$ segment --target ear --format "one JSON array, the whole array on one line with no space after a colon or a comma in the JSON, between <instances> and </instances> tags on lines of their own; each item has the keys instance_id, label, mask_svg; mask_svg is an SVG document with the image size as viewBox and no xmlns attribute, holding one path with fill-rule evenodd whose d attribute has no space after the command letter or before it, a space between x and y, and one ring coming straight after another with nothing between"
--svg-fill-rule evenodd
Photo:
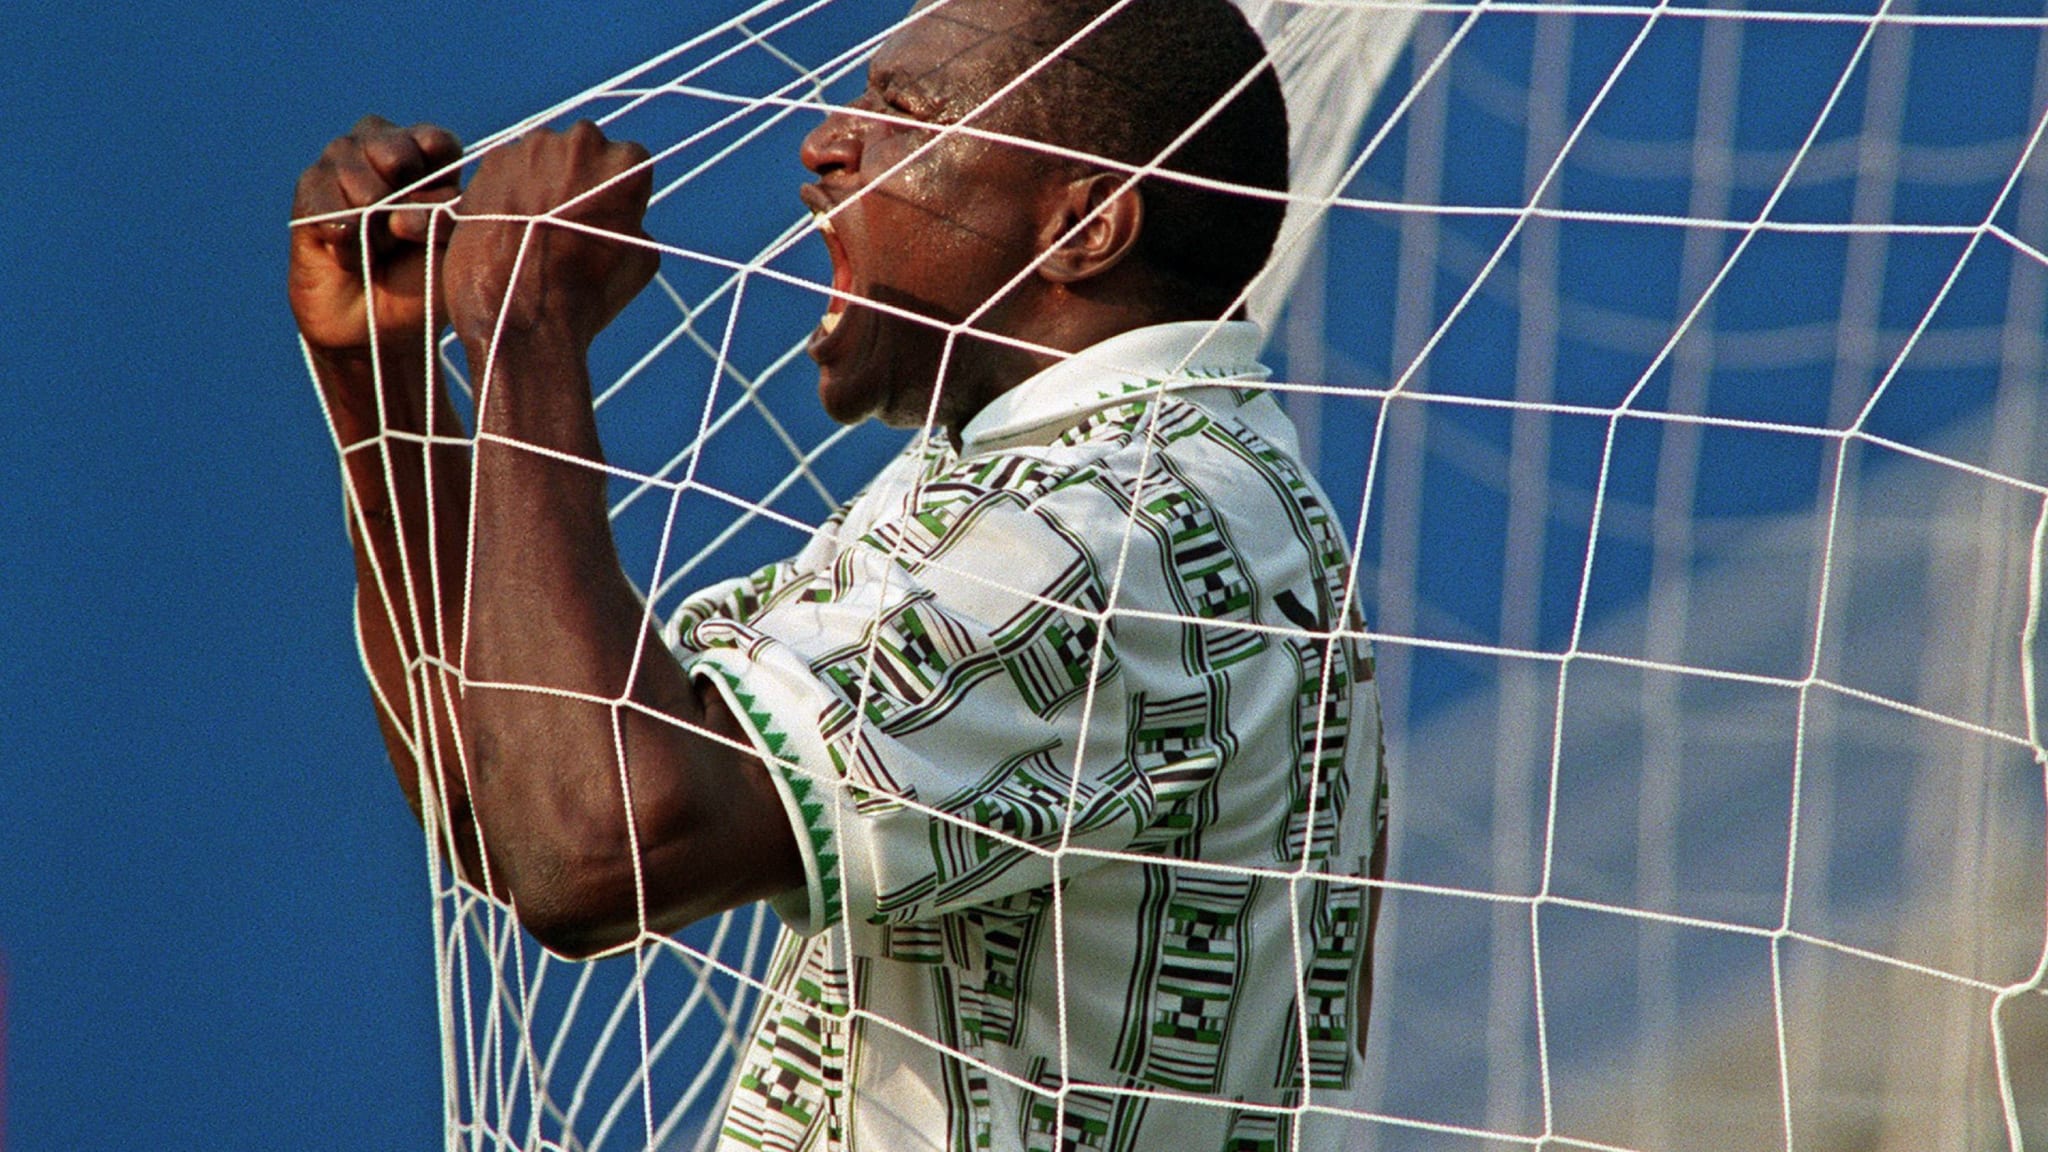
<instances>
[{"instance_id":1,"label":"ear","mask_svg":"<svg viewBox=\"0 0 2048 1152\"><path fill-rule=\"evenodd\" d=\"M1038 267L1039 275L1054 283L1069 284L1099 276L1117 265L1134 247L1143 225L1142 201L1135 187L1123 188L1130 178L1124 174L1099 172L1073 179L1054 190L1052 210L1048 213L1040 239L1041 250L1046 253Z\"/></svg>"}]
</instances>

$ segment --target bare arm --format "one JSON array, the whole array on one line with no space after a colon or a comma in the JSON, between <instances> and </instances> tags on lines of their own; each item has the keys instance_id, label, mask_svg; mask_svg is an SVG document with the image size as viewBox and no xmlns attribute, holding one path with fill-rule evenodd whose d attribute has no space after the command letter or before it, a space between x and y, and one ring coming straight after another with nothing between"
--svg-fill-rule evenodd
<instances>
[{"instance_id":1,"label":"bare arm","mask_svg":"<svg viewBox=\"0 0 2048 1152\"><path fill-rule=\"evenodd\" d=\"M658 932L803 884L801 859L778 793L718 694L693 684L651 628L645 605L620 568L610 530L587 364L589 344L652 275L657 257L647 248L529 219L569 203L565 218L622 236L644 238L640 223L652 185L644 151L581 123L566 133L537 132L486 157L471 183L445 264L450 315L481 387L474 488L474 545L461 729L474 804L489 852L527 926L555 951L584 956L632 941L644 926Z\"/></svg>"},{"instance_id":2,"label":"bare arm","mask_svg":"<svg viewBox=\"0 0 2048 1152\"><path fill-rule=\"evenodd\" d=\"M449 630L459 626L470 475L468 440L440 379L431 368L426 270L432 242L446 243L447 224L431 230L426 210L355 214L460 159L461 145L453 135L427 124L404 128L368 116L330 145L300 179L295 198L288 292L322 399L340 449L347 520L355 557L359 637L379 721L400 787L417 816L428 802L443 815L444 842L473 882L483 871L462 780L454 731L457 678L448 663ZM452 171L406 197L414 205L438 205L457 195Z\"/></svg>"}]
</instances>

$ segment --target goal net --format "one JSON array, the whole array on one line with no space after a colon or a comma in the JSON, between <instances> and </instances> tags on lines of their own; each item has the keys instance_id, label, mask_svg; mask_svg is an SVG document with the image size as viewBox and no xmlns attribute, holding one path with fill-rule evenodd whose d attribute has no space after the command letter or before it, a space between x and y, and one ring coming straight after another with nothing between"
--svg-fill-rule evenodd
<instances>
[{"instance_id":1,"label":"goal net","mask_svg":"<svg viewBox=\"0 0 2048 1152\"><path fill-rule=\"evenodd\" d=\"M1358 606L1377 655L1392 801L1392 847L1373 969L1371 1037L1357 1092L1306 1096L1276 1143L1304 1149L2048 1149L2044 773L2036 642L2048 517L2048 12L2038 2L1444 3L1242 0L1281 68L1296 125L1294 192L1278 255L1248 301L1303 448L1354 541ZM694 589L788 555L903 446L902 433L835 426L819 411L804 347L832 275L796 198L798 142L826 108L858 94L867 57L903 16L899 5L840 0L701 5L701 31L642 65L472 145L472 159L530 126L587 117L653 150L661 274L592 353L621 559L661 616ZM569 964L540 950L502 907L457 882L429 819L449 1148L707 1148L780 930L764 908L746 908L606 961Z\"/></svg>"}]
</instances>

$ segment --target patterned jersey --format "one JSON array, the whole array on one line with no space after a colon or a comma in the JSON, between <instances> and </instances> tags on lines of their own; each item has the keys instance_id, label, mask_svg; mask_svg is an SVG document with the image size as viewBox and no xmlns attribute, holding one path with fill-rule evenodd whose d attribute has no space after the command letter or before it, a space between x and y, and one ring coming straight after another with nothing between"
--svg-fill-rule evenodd
<instances>
[{"instance_id":1,"label":"patterned jersey","mask_svg":"<svg viewBox=\"0 0 2048 1152\"><path fill-rule=\"evenodd\" d=\"M793 560L704 591L678 610L669 638L697 674L718 683L777 781L803 852L808 884L773 904L787 927L724 1121L722 1148L875 1150L1094 1149L1230 1152L1285 1148L1304 1084L1318 1103L1351 1104L1368 899L1365 877L1385 804L1372 659L1348 604L1349 565L1338 518L1298 461L1293 427L1259 382L1256 326L1172 324L1125 334L1038 375L991 404L965 429L958 452L938 437L917 441Z\"/></svg>"}]
</instances>

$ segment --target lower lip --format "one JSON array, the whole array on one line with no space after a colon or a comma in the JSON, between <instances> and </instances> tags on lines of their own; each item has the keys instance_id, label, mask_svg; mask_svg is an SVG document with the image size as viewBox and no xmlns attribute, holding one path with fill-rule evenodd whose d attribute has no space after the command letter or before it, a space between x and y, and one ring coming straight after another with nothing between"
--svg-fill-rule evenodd
<instances>
[{"instance_id":1,"label":"lower lip","mask_svg":"<svg viewBox=\"0 0 2048 1152\"><path fill-rule=\"evenodd\" d=\"M851 309L842 309L837 314L839 318L837 326L829 330L822 323L815 328L809 338L806 349L809 356L815 361L823 363L837 355L847 338Z\"/></svg>"}]
</instances>

